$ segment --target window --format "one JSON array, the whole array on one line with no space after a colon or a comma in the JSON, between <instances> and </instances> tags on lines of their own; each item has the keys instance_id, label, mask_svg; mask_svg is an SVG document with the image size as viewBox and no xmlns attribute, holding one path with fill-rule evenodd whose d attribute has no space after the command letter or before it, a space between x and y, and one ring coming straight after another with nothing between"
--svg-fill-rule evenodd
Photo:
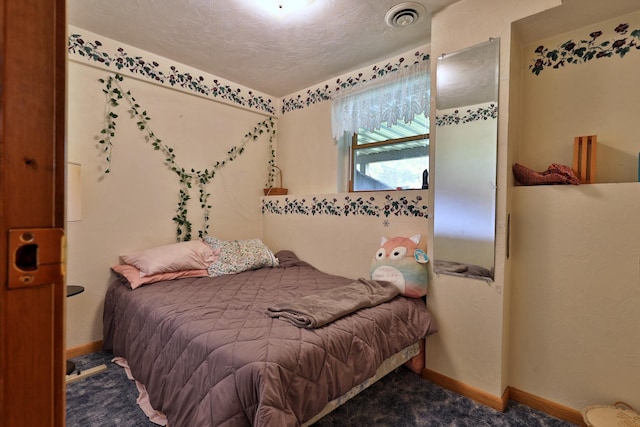
<instances>
[{"instance_id":1,"label":"window","mask_svg":"<svg viewBox=\"0 0 640 427\"><path fill-rule=\"evenodd\" d=\"M348 191L360 191L428 188L429 105L430 91L429 59L402 66L380 77L374 76L370 80L342 90L332 98L332 133L336 142L346 142L339 154L349 158L338 171L340 183L348 184Z\"/></svg>"},{"instance_id":2,"label":"window","mask_svg":"<svg viewBox=\"0 0 640 427\"><path fill-rule=\"evenodd\" d=\"M429 142L429 119L423 114L418 114L409 124L399 119L396 125L388 127L383 125L380 129L369 131L362 129L352 137L350 170L349 191L362 191L428 188Z\"/></svg>"}]
</instances>

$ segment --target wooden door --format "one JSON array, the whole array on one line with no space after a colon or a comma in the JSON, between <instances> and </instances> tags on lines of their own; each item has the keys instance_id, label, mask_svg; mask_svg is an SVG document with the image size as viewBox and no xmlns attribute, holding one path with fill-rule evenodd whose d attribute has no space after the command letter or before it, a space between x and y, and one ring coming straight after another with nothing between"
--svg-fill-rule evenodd
<instances>
[{"instance_id":1,"label":"wooden door","mask_svg":"<svg viewBox=\"0 0 640 427\"><path fill-rule=\"evenodd\" d=\"M63 264L48 265L50 276L40 274L45 269L40 265L50 256L44 252L64 253L60 248L64 224L65 116L66 28L64 0L0 0L1 43L0 74L0 382L0 426L61 426L65 424L64 320L65 286L61 273ZM39 230L32 245L35 270L25 264L18 270L12 269L17 257L10 231L16 229ZM19 241L29 241L35 234L19 234ZM57 229L53 232L48 238L48 230Z\"/></svg>"}]
</instances>

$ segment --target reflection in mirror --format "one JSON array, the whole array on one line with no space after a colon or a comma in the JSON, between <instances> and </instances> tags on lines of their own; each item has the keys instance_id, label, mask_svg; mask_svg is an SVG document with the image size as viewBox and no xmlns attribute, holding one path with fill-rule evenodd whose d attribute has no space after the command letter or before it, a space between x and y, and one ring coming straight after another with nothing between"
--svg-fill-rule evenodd
<instances>
[{"instance_id":1,"label":"reflection in mirror","mask_svg":"<svg viewBox=\"0 0 640 427\"><path fill-rule=\"evenodd\" d=\"M493 279L495 253L496 175L497 147L497 117L499 50L499 39L492 39L487 42L455 53L443 55L437 59L436 75L437 83L436 105L434 179L434 270L436 274L450 274L460 276Z\"/></svg>"}]
</instances>

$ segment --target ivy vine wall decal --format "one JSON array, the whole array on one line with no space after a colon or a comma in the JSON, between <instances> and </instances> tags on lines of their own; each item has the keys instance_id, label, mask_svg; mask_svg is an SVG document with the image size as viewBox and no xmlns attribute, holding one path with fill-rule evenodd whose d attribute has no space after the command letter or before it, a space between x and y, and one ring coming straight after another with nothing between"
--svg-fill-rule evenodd
<instances>
[{"instance_id":1,"label":"ivy vine wall decal","mask_svg":"<svg viewBox=\"0 0 640 427\"><path fill-rule=\"evenodd\" d=\"M533 64L529 68L533 74L538 75L546 68L551 67L555 70L568 64L581 64L595 59L610 58L616 55L622 58L629 52L640 51L640 29L629 31L629 23L621 23L612 30L616 33L611 40L600 40L604 32L599 30L591 32L588 37L579 41L567 40L558 47L554 49L550 49L542 45L538 46L535 51L536 57Z\"/></svg>"},{"instance_id":2,"label":"ivy vine wall decal","mask_svg":"<svg viewBox=\"0 0 640 427\"><path fill-rule=\"evenodd\" d=\"M176 241L191 240L192 234L192 224L188 217L187 202L191 199L189 191L195 184L199 191L199 202L204 216L204 229L197 232L200 238L207 234L211 206L209 200L210 194L207 190L207 184L214 178L217 171L234 160L244 152L246 144L250 141L256 141L263 133L268 136L271 156L268 165L268 176L266 186L273 186L275 161L274 139L276 132L273 118L269 118L259 123L249 132L245 136L240 144L232 147L227 153L227 157L223 160L215 162L211 169L197 170L192 168L188 170L178 164L174 150L157 137L149 125L151 119L146 110L142 109L130 92L123 90L121 83L124 78L117 73L99 81L104 84L103 91L107 97L106 120L106 125L100 132L101 136L100 143L105 153L107 166L105 170L107 174L111 172L111 156L116 129L116 120L119 116L113 111L124 100L129 106L129 114L136 122L138 129L145 134L145 140L150 143L153 149L162 153L165 157L165 163L178 177L181 185L176 213L172 219L176 224Z\"/></svg>"}]
</instances>

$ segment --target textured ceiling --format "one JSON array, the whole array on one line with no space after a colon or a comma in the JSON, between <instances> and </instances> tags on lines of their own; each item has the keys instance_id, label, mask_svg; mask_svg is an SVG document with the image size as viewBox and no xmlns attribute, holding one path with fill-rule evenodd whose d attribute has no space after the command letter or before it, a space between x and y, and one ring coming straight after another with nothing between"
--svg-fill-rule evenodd
<instances>
[{"instance_id":1,"label":"textured ceiling","mask_svg":"<svg viewBox=\"0 0 640 427\"><path fill-rule=\"evenodd\" d=\"M182 0L67 0L69 24L199 69L231 81L276 97L288 95L334 77L430 43L431 15L458 0L412 0L426 7L427 13L413 25L401 28L391 28L384 23L386 11L404 0ZM298 11L292 10L288 3L309 2L307 7Z\"/></svg>"}]
</instances>

